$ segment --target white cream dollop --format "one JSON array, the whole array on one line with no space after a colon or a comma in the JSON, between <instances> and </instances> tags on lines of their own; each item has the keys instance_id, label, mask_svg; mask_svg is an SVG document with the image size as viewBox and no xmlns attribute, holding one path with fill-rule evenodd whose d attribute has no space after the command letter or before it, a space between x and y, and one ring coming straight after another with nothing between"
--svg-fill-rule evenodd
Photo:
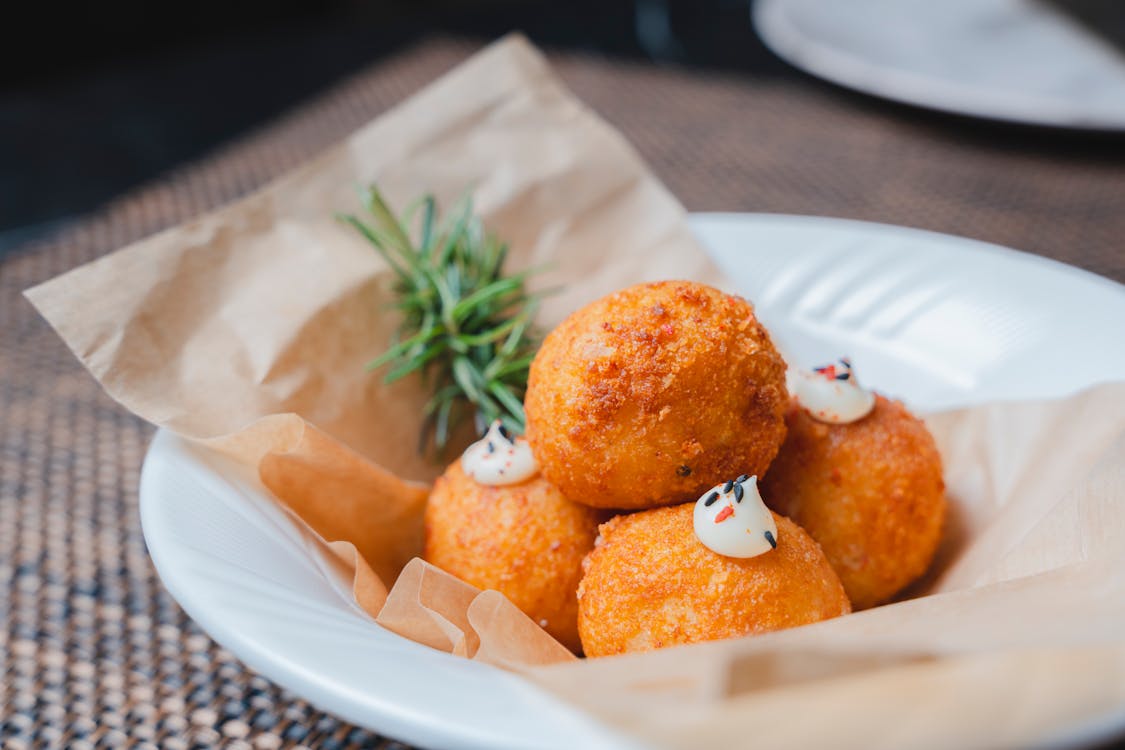
<instances>
[{"instance_id":1,"label":"white cream dollop","mask_svg":"<svg viewBox=\"0 0 1125 750\"><path fill-rule=\"evenodd\" d=\"M844 424L858 421L871 412L876 400L874 392L863 388L858 382L849 359L842 358L833 363L810 371L802 370L791 370L790 386L801 406L816 420L832 424Z\"/></svg>"},{"instance_id":2,"label":"white cream dollop","mask_svg":"<svg viewBox=\"0 0 1125 750\"><path fill-rule=\"evenodd\" d=\"M739 558L750 558L770 551L776 547L778 533L775 520L763 501L757 487L757 478L744 475L736 479L716 486L706 492L696 503L693 517L694 531L700 542L713 551L724 556Z\"/></svg>"},{"instance_id":3,"label":"white cream dollop","mask_svg":"<svg viewBox=\"0 0 1125 750\"><path fill-rule=\"evenodd\" d=\"M523 437L513 437L499 420L494 420L482 438L468 447L461 457L462 469L470 478L482 485L501 486L521 483L535 476L539 469L528 442Z\"/></svg>"}]
</instances>

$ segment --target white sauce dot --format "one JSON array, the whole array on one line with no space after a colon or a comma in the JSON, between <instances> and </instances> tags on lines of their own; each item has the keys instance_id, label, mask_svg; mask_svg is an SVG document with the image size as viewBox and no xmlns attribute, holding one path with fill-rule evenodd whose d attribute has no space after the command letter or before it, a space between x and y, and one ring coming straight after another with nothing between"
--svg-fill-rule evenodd
<instances>
[{"instance_id":1,"label":"white sauce dot","mask_svg":"<svg viewBox=\"0 0 1125 750\"><path fill-rule=\"evenodd\" d=\"M733 558L748 558L769 552L775 548L778 536L777 526L772 514L765 505L758 490L756 476L743 481L719 484L704 493L696 503L693 516L694 531L700 542L716 553ZM724 490L730 484L730 490Z\"/></svg>"},{"instance_id":2,"label":"white sauce dot","mask_svg":"<svg viewBox=\"0 0 1125 750\"><path fill-rule=\"evenodd\" d=\"M795 395L799 404L816 420L831 424L845 424L860 420L873 410L876 400L874 392L865 389L859 384L849 360L842 358L832 364L814 371L800 370L790 370L789 387Z\"/></svg>"},{"instance_id":3,"label":"white sauce dot","mask_svg":"<svg viewBox=\"0 0 1125 750\"><path fill-rule=\"evenodd\" d=\"M461 459L462 468L469 477L480 484L494 486L501 486L517 484L534 477L539 470L529 444L523 437L511 437L497 419L492 423L484 436L466 449Z\"/></svg>"}]
</instances>

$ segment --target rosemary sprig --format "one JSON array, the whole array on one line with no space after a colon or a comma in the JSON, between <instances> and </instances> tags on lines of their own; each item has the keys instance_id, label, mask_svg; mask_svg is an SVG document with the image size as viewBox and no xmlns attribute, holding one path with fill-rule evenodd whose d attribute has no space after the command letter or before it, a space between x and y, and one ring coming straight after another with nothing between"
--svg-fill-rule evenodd
<instances>
[{"instance_id":1,"label":"rosemary sprig","mask_svg":"<svg viewBox=\"0 0 1125 750\"><path fill-rule=\"evenodd\" d=\"M484 229L467 196L442 220L433 195L424 196L398 218L374 185L360 194L370 222L349 214L338 217L359 231L380 253L396 275L394 308L403 316L397 339L384 353L368 364L368 370L390 367L383 378L388 384L417 372L434 392L425 407L426 422L419 442L422 451L431 440L440 455L460 421L471 412L479 432L495 419L501 419L511 431L524 432L523 396L526 389L529 366L539 342L531 325L540 295L527 292L525 282L531 270L505 276L503 270L508 247ZM410 227L417 220L420 225L413 242Z\"/></svg>"}]
</instances>

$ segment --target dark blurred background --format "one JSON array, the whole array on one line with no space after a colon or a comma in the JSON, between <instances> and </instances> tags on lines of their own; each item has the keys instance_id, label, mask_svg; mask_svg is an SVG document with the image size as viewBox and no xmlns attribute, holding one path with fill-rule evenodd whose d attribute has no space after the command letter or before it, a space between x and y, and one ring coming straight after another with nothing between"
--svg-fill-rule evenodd
<instances>
[{"instance_id":1,"label":"dark blurred background","mask_svg":"<svg viewBox=\"0 0 1125 750\"><path fill-rule=\"evenodd\" d=\"M109 0L99 3L23 3L17 20L7 10L0 68L0 252L43 233L166 170L193 159L277 115L346 76L426 36L441 35L487 40L519 28L540 45L657 62L796 76L761 45L749 24L750 0L379 0L262 0L149 3L136 0Z\"/></svg>"},{"instance_id":2,"label":"dark blurred background","mask_svg":"<svg viewBox=\"0 0 1125 750\"><path fill-rule=\"evenodd\" d=\"M276 0L199 0L189 3L146 3L136 0L72 3L44 0L34 3L7 3L0 20L0 253L41 236L158 175L201 156L267 122L354 73L429 37L453 37L483 44L513 30L521 30L540 46L626 60L774 79L799 88L812 87L861 110L878 110L954 143L976 144L991 154L1018 153L1034 159L1045 153L1083 167L1122 162L1125 141L1120 134L1091 134L985 122L911 108L838 88L795 70L772 55L758 39L749 20L754 0ZM1079 21L1106 29L1106 17L1116 20L1120 48L1125 52L1125 0L1038 0L1066 6ZM983 232L983 239L1012 241L1006 236ZM1076 11L1097 5L1101 15Z\"/></svg>"}]
</instances>

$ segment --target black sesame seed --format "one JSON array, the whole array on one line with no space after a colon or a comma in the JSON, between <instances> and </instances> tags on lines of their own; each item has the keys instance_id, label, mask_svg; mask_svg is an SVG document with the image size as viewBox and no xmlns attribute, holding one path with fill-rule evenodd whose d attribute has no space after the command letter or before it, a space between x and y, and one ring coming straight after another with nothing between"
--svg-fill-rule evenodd
<instances>
[{"instance_id":1,"label":"black sesame seed","mask_svg":"<svg viewBox=\"0 0 1125 750\"><path fill-rule=\"evenodd\" d=\"M718 500L719 496L719 492L712 492L706 499L703 504L708 507Z\"/></svg>"},{"instance_id":2,"label":"black sesame seed","mask_svg":"<svg viewBox=\"0 0 1125 750\"><path fill-rule=\"evenodd\" d=\"M493 442L489 441L487 444L487 453L492 455L495 451L495 446Z\"/></svg>"},{"instance_id":3,"label":"black sesame seed","mask_svg":"<svg viewBox=\"0 0 1125 750\"><path fill-rule=\"evenodd\" d=\"M742 502L744 495L744 490L741 484L736 484L733 489L735 498L737 502Z\"/></svg>"},{"instance_id":4,"label":"black sesame seed","mask_svg":"<svg viewBox=\"0 0 1125 750\"><path fill-rule=\"evenodd\" d=\"M510 442L513 442L511 435L509 431L502 422L498 424L498 431L504 438Z\"/></svg>"},{"instance_id":5,"label":"black sesame seed","mask_svg":"<svg viewBox=\"0 0 1125 750\"><path fill-rule=\"evenodd\" d=\"M741 474L735 481L738 483L742 483L748 480L749 476L745 474Z\"/></svg>"},{"instance_id":6,"label":"black sesame seed","mask_svg":"<svg viewBox=\"0 0 1125 750\"><path fill-rule=\"evenodd\" d=\"M678 476L682 477L686 477L691 475L692 471L691 467L686 465L682 465L678 467L676 472Z\"/></svg>"},{"instance_id":7,"label":"black sesame seed","mask_svg":"<svg viewBox=\"0 0 1125 750\"><path fill-rule=\"evenodd\" d=\"M771 546L771 548L776 549L777 545L777 541L771 531L766 530L764 533L764 536Z\"/></svg>"},{"instance_id":8,"label":"black sesame seed","mask_svg":"<svg viewBox=\"0 0 1125 750\"><path fill-rule=\"evenodd\" d=\"M722 491L724 494L730 492L734 486L734 481L728 481L723 487Z\"/></svg>"}]
</instances>

